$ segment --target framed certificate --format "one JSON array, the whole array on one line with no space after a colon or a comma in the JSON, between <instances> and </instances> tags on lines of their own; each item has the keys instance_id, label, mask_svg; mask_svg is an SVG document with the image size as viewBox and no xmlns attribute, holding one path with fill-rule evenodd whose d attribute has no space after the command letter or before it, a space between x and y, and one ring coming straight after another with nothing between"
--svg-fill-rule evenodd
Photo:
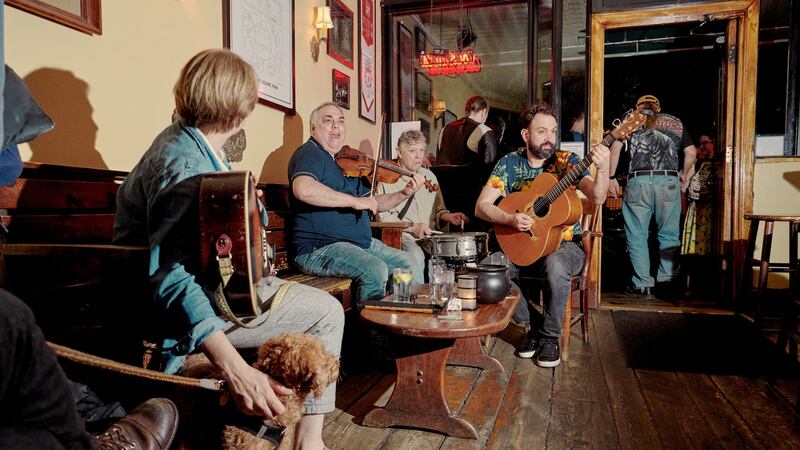
<instances>
[{"instance_id":1,"label":"framed certificate","mask_svg":"<svg viewBox=\"0 0 800 450\"><path fill-rule=\"evenodd\" d=\"M273 0L269 2L258 0L225 0L223 13L225 46L236 53L253 66L258 76L258 90L259 102L290 114L295 114L295 71L294 48L294 0Z\"/></svg>"}]
</instances>

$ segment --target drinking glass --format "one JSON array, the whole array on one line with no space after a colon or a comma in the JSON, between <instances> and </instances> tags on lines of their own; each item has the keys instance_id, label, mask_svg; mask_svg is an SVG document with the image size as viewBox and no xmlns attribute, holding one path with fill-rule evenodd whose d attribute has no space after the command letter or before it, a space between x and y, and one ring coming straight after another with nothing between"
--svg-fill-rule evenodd
<instances>
[{"instance_id":1,"label":"drinking glass","mask_svg":"<svg viewBox=\"0 0 800 450\"><path fill-rule=\"evenodd\" d=\"M441 272L446 269L446 264L444 260L437 258L431 258L429 261L428 273L429 287L429 296L432 303L438 303L439 293L441 285L440 283L436 283L435 280L442 277Z\"/></svg>"},{"instance_id":2,"label":"drinking glass","mask_svg":"<svg viewBox=\"0 0 800 450\"><path fill-rule=\"evenodd\" d=\"M446 268L444 268L435 272L434 281L436 296L431 299L438 304L441 305L454 296L455 274L454 270Z\"/></svg>"},{"instance_id":3,"label":"drinking glass","mask_svg":"<svg viewBox=\"0 0 800 450\"><path fill-rule=\"evenodd\" d=\"M400 268L393 269L392 279L393 285L394 301L406 303L411 302L410 293L410 288L412 277L410 269Z\"/></svg>"}]
</instances>

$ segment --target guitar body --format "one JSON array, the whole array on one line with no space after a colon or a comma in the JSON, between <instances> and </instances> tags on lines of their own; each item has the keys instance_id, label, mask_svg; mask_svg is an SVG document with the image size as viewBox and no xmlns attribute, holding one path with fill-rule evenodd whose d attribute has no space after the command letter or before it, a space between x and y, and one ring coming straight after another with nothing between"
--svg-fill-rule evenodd
<instances>
[{"instance_id":1,"label":"guitar body","mask_svg":"<svg viewBox=\"0 0 800 450\"><path fill-rule=\"evenodd\" d=\"M261 313L261 306L255 291L256 283L262 278L266 265L266 250L263 244L263 227L256 200L256 189L249 172L245 171L215 173L204 175L200 186L199 213L202 281L205 287L213 291L217 287L220 278L217 260L217 248L223 235L230 239L230 256L234 271L223 291L230 307L236 317L249 317Z\"/></svg>"},{"instance_id":2,"label":"guitar body","mask_svg":"<svg viewBox=\"0 0 800 450\"><path fill-rule=\"evenodd\" d=\"M498 224L494 225L497 240L510 261L519 266L527 266L558 249L561 241L561 235L565 227L574 225L580 218L582 214L582 204L574 188L567 189L550 204L548 209L542 215L537 215L532 211L534 202L550 190L558 181L557 177L549 173L542 173L532 180L529 190L511 193L500 202L498 207L506 212L513 213L521 212L532 216L533 222L530 232L522 231L506 225Z\"/></svg>"}]
</instances>

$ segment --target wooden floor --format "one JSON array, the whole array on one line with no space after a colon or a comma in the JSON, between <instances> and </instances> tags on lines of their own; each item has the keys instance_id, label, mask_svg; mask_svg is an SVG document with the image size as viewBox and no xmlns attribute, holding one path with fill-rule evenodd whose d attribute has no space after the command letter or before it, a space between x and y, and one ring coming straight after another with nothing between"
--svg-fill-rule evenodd
<instances>
[{"instance_id":1,"label":"wooden floor","mask_svg":"<svg viewBox=\"0 0 800 450\"><path fill-rule=\"evenodd\" d=\"M575 330L570 349L570 360L553 369L538 368L530 359L515 358L514 349L523 332L512 325L488 343L489 351L507 368L505 373L482 372L476 369L451 367L447 369L447 398L452 411L473 423L479 434L478 440L450 438L437 433L406 429L379 429L360 426L361 419L373 406L386 404L392 390L393 373L379 370L344 374L337 396L337 411L327 415L323 434L326 444L333 449L423 449L454 448L468 449L499 448L539 449L582 448L666 449L679 448L800 448L800 427L792 403L797 391L797 382L782 380L770 385L766 380L727 376L629 369L609 309L602 309L592 316L590 343L584 344ZM290 448L291 439L286 439L282 448Z\"/></svg>"}]
</instances>

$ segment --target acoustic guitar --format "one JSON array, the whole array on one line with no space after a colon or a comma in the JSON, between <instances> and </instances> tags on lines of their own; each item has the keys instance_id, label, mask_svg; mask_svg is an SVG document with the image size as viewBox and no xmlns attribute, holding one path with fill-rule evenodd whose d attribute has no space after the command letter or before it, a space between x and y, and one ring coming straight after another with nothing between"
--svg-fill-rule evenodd
<instances>
[{"instance_id":1,"label":"acoustic guitar","mask_svg":"<svg viewBox=\"0 0 800 450\"><path fill-rule=\"evenodd\" d=\"M560 179L550 173L541 173L532 180L529 190L511 193L500 202L498 208L510 213L524 213L532 217L533 223L529 231L521 231L516 228L503 224L495 224L494 228L498 242L510 261L519 266L527 266L558 249L563 231L567 226L573 226L582 216L582 205L573 185L580 175L593 163L591 150L576 167ZM645 123L647 117L634 109L603 139L602 144L608 147L616 140L622 139Z\"/></svg>"},{"instance_id":2,"label":"acoustic guitar","mask_svg":"<svg viewBox=\"0 0 800 450\"><path fill-rule=\"evenodd\" d=\"M262 308L255 291L256 284L270 269L271 246L267 242L266 234L259 212L255 186L249 171L235 171L204 174L200 185L199 214L202 285L215 292L219 308L219 293L223 295L235 317L251 317L262 313Z\"/></svg>"}]
</instances>

